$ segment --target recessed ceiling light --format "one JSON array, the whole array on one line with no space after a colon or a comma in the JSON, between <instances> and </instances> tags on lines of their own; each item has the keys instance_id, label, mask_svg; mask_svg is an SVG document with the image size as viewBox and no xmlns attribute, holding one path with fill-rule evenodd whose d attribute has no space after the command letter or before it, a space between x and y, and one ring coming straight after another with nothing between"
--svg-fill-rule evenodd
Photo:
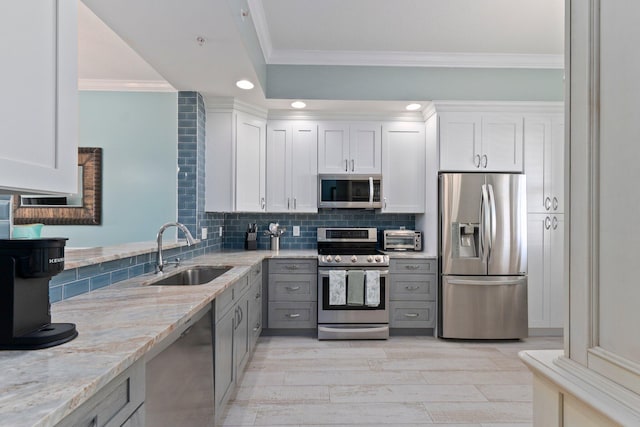
<instances>
[{"instance_id":1,"label":"recessed ceiling light","mask_svg":"<svg viewBox=\"0 0 640 427\"><path fill-rule=\"evenodd\" d=\"M306 107L306 103L305 103L301 101L294 101L296 102L292 102L291 105L292 107L297 109L301 109Z\"/></svg>"},{"instance_id":2,"label":"recessed ceiling light","mask_svg":"<svg viewBox=\"0 0 640 427\"><path fill-rule=\"evenodd\" d=\"M240 88L245 90L249 90L254 88L254 84L251 82L247 80L240 80L236 82L236 86Z\"/></svg>"},{"instance_id":3,"label":"recessed ceiling light","mask_svg":"<svg viewBox=\"0 0 640 427\"><path fill-rule=\"evenodd\" d=\"M412 111L419 110L422 106L422 105L417 103L413 103L406 106L406 110Z\"/></svg>"}]
</instances>

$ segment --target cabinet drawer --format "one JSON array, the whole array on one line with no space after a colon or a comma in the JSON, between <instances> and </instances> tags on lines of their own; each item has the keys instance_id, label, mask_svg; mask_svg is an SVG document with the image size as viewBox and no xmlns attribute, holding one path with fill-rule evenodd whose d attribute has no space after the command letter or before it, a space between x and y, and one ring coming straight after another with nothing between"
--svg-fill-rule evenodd
<instances>
[{"instance_id":1,"label":"cabinet drawer","mask_svg":"<svg viewBox=\"0 0 640 427\"><path fill-rule=\"evenodd\" d=\"M390 303L390 327L394 328L428 328L435 327L435 302L421 302L411 301L399 302L395 301Z\"/></svg>"},{"instance_id":2,"label":"cabinet drawer","mask_svg":"<svg viewBox=\"0 0 640 427\"><path fill-rule=\"evenodd\" d=\"M269 302L268 316L269 328L315 328L317 325L317 307L315 302Z\"/></svg>"},{"instance_id":3,"label":"cabinet drawer","mask_svg":"<svg viewBox=\"0 0 640 427\"><path fill-rule=\"evenodd\" d=\"M61 427L104 427L119 427L125 423L143 402L145 389L144 365L139 361L119 375L71 414L56 426Z\"/></svg>"},{"instance_id":4,"label":"cabinet drawer","mask_svg":"<svg viewBox=\"0 0 640 427\"><path fill-rule=\"evenodd\" d=\"M406 300L411 301L415 300L426 301L434 301L436 298L436 275L430 274L391 274L391 280L390 299L393 301Z\"/></svg>"},{"instance_id":5,"label":"cabinet drawer","mask_svg":"<svg viewBox=\"0 0 640 427\"><path fill-rule=\"evenodd\" d=\"M269 261L269 274L276 274L280 273L289 274L317 274L317 260L311 259L273 259Z\"/></svg>"},{"instance_id":6,"label":"cabinet drawer","mask_svg":"<svg viewBox=\"0 0 640 427\"><path fill-rule=\"evenodd\" d=\"M317 301L317 274L269 274L269 301Z\"/></svg>"},{"instance_id":7,"label":"cabinet drawer","mask_svg":"<svg viewBox=\"0 0 640 427\"><path fill-rule=\"evenodd\" d=\"M402 273L407 274L424 273L437 274L437 265L436 260L420 259L392 259L390 262L390 269L391 273Z\"/></svg>"},{"instance_id":8,"label":"cabinet drawer","mask_svg":"<svg viewBox=\"0 0 640 427\"><path fill-rule=\"evenodd\" d=\"M215 298L215 317L218 321L233 305L249 289L250 282L249 281L248 275L245 275L234 284L228 288Z\"/></svg>"}]
</instances>

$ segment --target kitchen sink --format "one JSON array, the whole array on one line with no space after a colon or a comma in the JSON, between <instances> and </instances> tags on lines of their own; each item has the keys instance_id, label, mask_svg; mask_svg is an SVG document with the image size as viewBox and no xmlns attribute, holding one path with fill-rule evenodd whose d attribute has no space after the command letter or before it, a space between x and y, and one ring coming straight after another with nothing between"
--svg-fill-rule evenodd
<instances>
[{"instance_id":1,"label":"kitchen sink","mask_svg":"<svg viewBox=\"0 0 640 427\"><path fill-rule=\"evenodd\" d=\"M202 266L197 267L193 267L182 271L152 283L150 285L176 285L180 286L199 285L207 283L222 275L234 267L228 266L218 266L214 267Z\"/></svg>"}]
</instances>

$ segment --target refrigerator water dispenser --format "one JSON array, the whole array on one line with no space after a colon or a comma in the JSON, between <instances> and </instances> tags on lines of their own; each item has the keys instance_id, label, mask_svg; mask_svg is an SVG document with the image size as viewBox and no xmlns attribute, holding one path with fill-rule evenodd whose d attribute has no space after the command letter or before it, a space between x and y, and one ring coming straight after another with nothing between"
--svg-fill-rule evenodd
<instances>
[{"instance_id":1,"label":"refrigerator water dispenser","mask_svg":"<svg viewBox=\"0 0 640 427\"><path fill-rule=\"evenodd\" d=\"M478 246L479 240L480 223L453 223L452 237L453 241L452 249L456 258L474 258L478 257L479 250Z\"/></svg>"}]
</instances>

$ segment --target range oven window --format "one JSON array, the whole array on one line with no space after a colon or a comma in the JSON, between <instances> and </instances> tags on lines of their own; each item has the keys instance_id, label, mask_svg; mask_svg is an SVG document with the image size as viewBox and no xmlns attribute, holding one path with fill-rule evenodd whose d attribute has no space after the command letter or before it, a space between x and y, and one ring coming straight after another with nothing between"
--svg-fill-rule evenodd
<instances>
[{"instance_id":1,"label":"range oven window","mask_svg":"<svg viewBox=\"0 0 640 427\"><path fill-rule=\"evenodd\" d=\"M380 302L378 306L358 305L351 305L347 304L343 305L329 305L329 279L328 275L323 275L321 282L322 303L321 308L326 311L340 311L344 310L355 311L366 311L385 310L386 306L385 304L386 280L386 275L380 275ZM347 275L346 282L346 293L348 294L349 281Z\"/></svg>"}]
</instances>

